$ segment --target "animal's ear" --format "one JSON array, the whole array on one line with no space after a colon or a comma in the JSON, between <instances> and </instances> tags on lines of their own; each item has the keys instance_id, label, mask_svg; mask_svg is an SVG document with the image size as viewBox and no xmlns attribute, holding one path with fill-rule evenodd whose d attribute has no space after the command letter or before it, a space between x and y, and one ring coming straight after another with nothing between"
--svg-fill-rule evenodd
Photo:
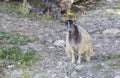
<instances>
[{"instance_id":1,"label":"animal's ear","mask_svg":"<svg viewBox=\"0 0 120 78\"><path fill-rule=\"evenodd\" d=\"M69 24L67 23L72 24L73 24L73 20L66 20L66 22L64 23Z\"/></svg>"}]
</instances>

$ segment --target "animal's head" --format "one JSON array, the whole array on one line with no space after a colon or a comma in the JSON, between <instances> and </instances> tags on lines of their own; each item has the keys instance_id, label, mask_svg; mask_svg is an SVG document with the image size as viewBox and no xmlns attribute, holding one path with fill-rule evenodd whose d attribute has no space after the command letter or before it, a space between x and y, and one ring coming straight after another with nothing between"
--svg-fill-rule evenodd
<instances>
[{"instance_id":1,"label":"animal's head","mask_svg":"<svg viewBox=\"0 0 120 78\"><path fill-rule=\"evenodd\" d=\"M74 26L74 21L72 20L68 20L64 23L66 23L67 29L69 33L71 33L75 31Z\"/></svg>"},{"instance_id":2,"label":"animal's head","mask_svg":"<svg viewBox=\"0 0 120 78\"><path fill-rule=\"evenodd\" d=\"M71 20L67 20L66 23L67 29L69 33L69 41L73 43L71 44L79 43L81 40L81 33L78 28L78 27L75 23L75 21Z\"/></svg>"}]
</instances>

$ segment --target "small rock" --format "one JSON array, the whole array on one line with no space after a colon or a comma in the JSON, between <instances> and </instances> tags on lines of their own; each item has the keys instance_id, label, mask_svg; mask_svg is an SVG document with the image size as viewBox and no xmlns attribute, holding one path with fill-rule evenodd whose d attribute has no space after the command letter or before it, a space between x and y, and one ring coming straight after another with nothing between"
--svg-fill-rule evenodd
<instances>
[{"instance_id":1,"label":"small rock","mask_svg":"<svg viewBox=\"0 0 120 78\"><path fill-rule=\"evenodd\" d=\"M111 29L107 29L102 32L103 34L107 34L112 35L119 36L120 30L115 28L109 28Z\"/></svg>"},{"instance_id":2,"label":"small rock","mask_svg":"<svg viewBox=\"0 0 120 78\"><path fill-rule=\"evenodd\" d=\"M64 47L65 43L65 41L63 40L58 40L54 42L54 45L60 47Z\"/></svg>"},{"instance_id":3,"label":"small rock","mask_svg":"<svg viewBox=\"0 0 120 78\"><path fill-rule=\"evenodd\" d=\"M48 38L47 42L52 43L53 43L53 40L49 39Z\"/></svg>"},{"instance_id":4,"label":"small rock","mask_svg":"<svg viewBox=\"0 0 120 78\"><path fill-rule=\"evenodd\" d=\"M65 76L65 78L69 78L71 77Z\"/></svg>"},{"instance_id":5,"label":"small rock","mask_svg":"<svg viewBox=\"0 0 120 78\"><path fill-rule=\"evenodd\" d=\"M47 47L50 49L54 49L56 47L52 46Z\"/></svg>"},{"instance_id":6,"label":"small rock","mask_svg":"<svg viewBox=\"0 0 120 78\"><path fill-rule=\"evenodd\" d=\"M104 66L106 64L102 63L101 62L101 66Z\"/></svg>"},{"instance_id":7,"label":"small rock","mask_svg":"<svg viewBox=\"0 0 120 78\"><path fill-rule=\"evenodd\" d=\"M102 45L100 43L99 43L94 46L98 48Z\"/></svg>"},{"instance_id":8,"label":"small rock","mask_svg":"<svg viewBox=\"0 0 120 78\"><path fill-rule=\"evenodd\" d=\"M16 64L21 65L21 63L19 62Z\"/></svg>"},{"instance_id":9,"label":"small rock","mask_svg":"<svg viewBox=\"0 0 120 78\"><path fill-rule=\"evenodd\" d=\"M62 62L59 61L58 64L60 67L62 64Z\"/></svg>"},{"instance_id":10,"label":"small rock","mask_svg":"<svg viewBox=\"0 0 120 78\"><path fill-rule=\"evenodd\" d=\"M75 68L75 70L79 71L85 66L83 65L77 65Z\"/></svg>"},{"instance_id":11,"label":"small rock","mask_svg":"<svg viewBox=\"0 0 120 78\"><path fill-rule=\"evenodd\" d=\"M112 2L112 0L111 0L107 0L105 1Z\"/></svg>"},{"instance_id":12,"label":"small rock","mask_svg":"<svg viewBox=\"0 0 120 78\"><path fill-rule=\"evenodd\" d=\"M8 65L7 68L10 69L11 69L15 67L15 65Z\"/></svg>"},{"instance_id":13,"label":"small rock","mask_svg":"<svg viewBox=\"0 0 120 78\"><path fill-rule=\"evenodd\" d=\"M120 71L116 71L117 74L120 74Z\"/></svg>"},{"instance_id":14,"label":"small rock","mask_svg":"<svg viewBox=\"0 0 120 78\"><path fill-rule=\"evenodd\" d=\"M116 37L120 37L120 32L116 34Z\"/></svg>"},{"instance_id":15,"label":"small rock","mask_svg":"<svg viewBox=\"0 0 120 78\"><path fill-rule=\"evenodd\" d=\"M76 70L75 72L74 70L71 74L72 77L75 77L77 74Z\"/></svg>"},{"instance_id":16,"label":"small rock","mask_svg":"<svg viewBox=\"0 0 120 78\"><path fill-rule=\"evenodd\" d=\"M35 78L40 78L42 76L40 74L36 74L32 77Z\"/></svg>"},{"instance_id":17,"label":"small rock","mask_svg":"<svg viewBox=\"0 0 120 78\"><path fill-rule=\"evenodd\" d=\"M120 75L118 75L113 78L120 78Z\"/></svg>"},{"instance_id":18,"label":"small rock","mask_svg":"<svg viewBox=\"0 0 120 78\"><path fill-rule=\"evenodd\" d=\"M4 78L2 74L0 74L0 78Z\"/></svg>"},{"instance_id":19,"label":"small rock","mask_svg":"<svg viewBox=\"0 0 120 78\"><path fill-rule=\"evenodd\" d=\"M22 76L24 72L22 69L15 69L13 70L6 70L3 72L7 75L9 75L13 78L21 78L21 74Z\"/></svg>"}]
</instances>

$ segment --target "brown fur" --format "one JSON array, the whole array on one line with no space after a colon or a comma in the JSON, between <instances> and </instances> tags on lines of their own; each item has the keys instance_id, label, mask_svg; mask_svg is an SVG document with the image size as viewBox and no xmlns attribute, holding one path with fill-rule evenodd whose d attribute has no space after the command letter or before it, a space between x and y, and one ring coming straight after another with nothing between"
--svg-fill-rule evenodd
<instances>
[{"instance_id":1,"label":"brown fur","mask_svg":"<svg viewBox=\"0 0 120 78\"><path fill-rule=\"evenodd\" d=\"M74 25L73 24L74 28L73 33L69 33L69 42L73 40L76 42L74 43L80 43L82 38L81 33L79 33L78 27Z\"/></svg>"}]
</instances>

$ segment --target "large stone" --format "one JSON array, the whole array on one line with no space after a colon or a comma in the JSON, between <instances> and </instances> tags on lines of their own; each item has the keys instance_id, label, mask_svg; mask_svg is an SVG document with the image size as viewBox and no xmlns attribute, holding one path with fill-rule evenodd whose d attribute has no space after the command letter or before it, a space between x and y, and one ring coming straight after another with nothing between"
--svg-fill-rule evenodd
<instances>
[{"instance_id":1,"label":"large stone","mask_svg":"<svg viewBox=\"0 0 120 78\"><path fill-rule=\"evenodd\" d=\"M0 73L0 78L5 78L2 76L4 75Z\"/></svg>"},{"instance_id":2,"label":"large stone","mask_svg":"<svg viewBox=\"0 0 120 78\"><path fill-rule=\"evenodd\" d=\"M103 31L103 34L113 35L116 36L120 36L119 33L120 35L120 30L115 28L109 28L111 29L107 29Z\"/></svg>"},{"instance_id":3,"label":"large stone","mask_svg":"<svg viewBox=\"0 0 120 78\"><path fill-rule=\"evenodd\" d=\"M120 75L118 75L113 78L120 78Z\"/></svg>"},{"instance_id":4,"label":"large stone","mask_svg":"<svg viewBox=\"0 0 120 78\"><path fill-rule=\"evenodd\" d=\"M7 68L10 69L11 69L15 67L15 65L8 65Z\"/></svg>"},{"instance_id":5,"label":"large stone","mask_svg":"<svg viewBox=\"0 0 120 78\"><path fill-rule=\"evenodd\" d=\"M58 40L54 42L54 45L60 47L64 47L65 45L65 41L63 40Z\"/></svg>"}]
</instances>

